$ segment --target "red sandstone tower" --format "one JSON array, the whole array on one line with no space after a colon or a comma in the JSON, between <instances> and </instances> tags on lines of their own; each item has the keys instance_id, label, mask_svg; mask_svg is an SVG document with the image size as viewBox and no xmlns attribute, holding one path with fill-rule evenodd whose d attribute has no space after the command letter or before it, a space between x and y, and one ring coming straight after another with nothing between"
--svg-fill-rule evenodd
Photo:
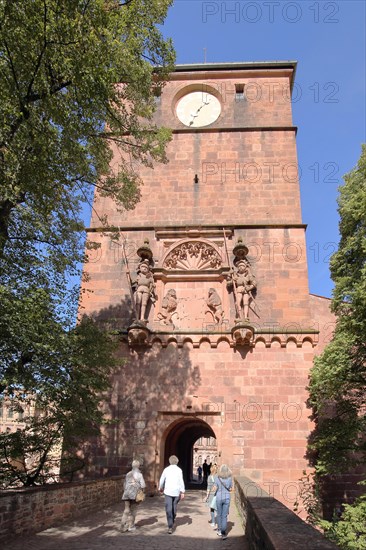
<instances>
[{"instance_id":1,"label":"red sandstone tower","mask_svg":"<svg viewBox=\"0 0 366 550\"><path fill-rule=\"evenodd\" d=\"M307 439L312 427L306 406L308 377L314 354L320 352L323 328L330 334L327 301L308 294L305 230L301 217L296 148L296 129L292 124L291 91L296 66L295 62L194 64L177 66L157 103L156 123L172 128L173 134L168 150L169 164L140 169L144 183L141 200L133 212L118 212L111 200L96 196L94 207L99 216L107 213L111 231L119 227L120 237L118 244L99 232L99 218L93 214L89 237L102 245L86 267L91 279L84 287L94 290L82 299L87 311L119 332L121 365L113 380L112 392L105 403L106 415L116 421L104 429L102 440L91 443L86 451L90 459L89 472L93 475L106 475L124 472L133 457L143 459L145 476L153 486L171 453L178 454L187 481L191 474L194 441L203 436L216 438L219 461L228 464L236 475L246 475L291 507L303 469L308 465L305 456ZM134 283L131 292L128 268Z\"/></svg>"}]
</instances>

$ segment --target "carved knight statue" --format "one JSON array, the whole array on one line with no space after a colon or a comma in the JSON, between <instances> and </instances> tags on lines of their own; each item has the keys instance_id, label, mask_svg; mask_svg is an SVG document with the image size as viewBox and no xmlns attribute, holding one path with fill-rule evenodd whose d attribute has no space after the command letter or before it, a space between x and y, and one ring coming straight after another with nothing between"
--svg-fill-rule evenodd
<instances>
[{"instance_id":1,"label":"carved knight statue","mask_svg":"<svg viewBox=\"0 0 366 550\"><path fill-rule=\"evenodd\" d=\"M150 300L153 304L156 300L155 289L155 284L148 260L143 260L140 264L138 270L136 279L133 283L135 290L134 296L136 305L138 320L147 322L147 319L145 319L147 306Z\"/></svg>"},{"instance_id":2,"label":"carved knight statue","mask_svg":"<svg viewBox=\"0 0 366 550\"><path fill-rule=\"evenodd\" d=\"M253 293L256 289L256 280L251 271L250 266L247 260L241 259L236 264L236 270L229 277L227 283L228 289L234 288L234 295L236 303L237 314L243 319L249 319L249 308L252 301L254 300Z\"/></svg>"}]
</instances>

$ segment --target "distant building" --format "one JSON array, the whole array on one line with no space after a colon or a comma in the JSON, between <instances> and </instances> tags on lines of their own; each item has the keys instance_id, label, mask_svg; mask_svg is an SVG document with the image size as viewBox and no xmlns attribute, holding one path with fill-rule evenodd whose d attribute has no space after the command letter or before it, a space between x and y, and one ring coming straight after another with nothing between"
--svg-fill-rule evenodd
<instances>
[{"instance_id":1,"label":"distant building","mask_svg":"<svg viewBox=\"0 0 366 550\"><path fill-rule=\"evenodd\" d=\"M201 437L194 443L193 448L193 473L196 474L198 466L202 466L202 465L206 459L207 464L218 464L218 455L216 439L212 437Z\"/></svg>"},{"instance_id":2,"label":"distant building","mask_svg":"<svg viewBox=\"0 0 366 550\"><path fill-rule=\"evenodd\" d=\"M17 429L21 429L25 427L24 417L34 414L35 409L33 403L29 401L28 402L23 411L16 411L13 407L11 398L7 398L6 396L0 400L0 433L8 433L15 432Z\"/></svg>"},{"instance_id":3,"label":"distant building","mask_svg":"<svg viewBox=\"0 0 366 550\"><path fill-rule=\"evenodd\" d=\"M27 427L27 418L35 416L42 415L42 411L37 410L34 400L30 397L25 400L23 406L23 410L18 410L13 406L12 398L5 395L0 401L0 434L11 434L23 430ZM50 456L53 464L46 470L41 470L41 476L44 482L59 482L61 451L61 445L55 445L52 449ZM16 459L11 459L9 462L21 472L30 472L39 466L37 453L20 456ZM19 481L15 486L22 484Z\"/></svg>"}]
</instances>

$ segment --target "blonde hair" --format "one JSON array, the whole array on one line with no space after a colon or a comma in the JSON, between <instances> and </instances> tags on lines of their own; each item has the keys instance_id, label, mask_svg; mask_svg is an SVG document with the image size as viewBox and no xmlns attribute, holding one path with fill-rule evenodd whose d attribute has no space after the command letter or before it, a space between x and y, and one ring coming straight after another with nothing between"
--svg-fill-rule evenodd
<instances>
[{"instance_id":1,"label":"blonde hair","mask_svg":"<svg viewBox=\"0 0 366 550\"><path fill-rule=\"evenodd\" d=\"M215 464L213 464L210 469L210 473L211 475L215 475L217 473L218 469L217 465Z\"/></svg>"}]
</instances>

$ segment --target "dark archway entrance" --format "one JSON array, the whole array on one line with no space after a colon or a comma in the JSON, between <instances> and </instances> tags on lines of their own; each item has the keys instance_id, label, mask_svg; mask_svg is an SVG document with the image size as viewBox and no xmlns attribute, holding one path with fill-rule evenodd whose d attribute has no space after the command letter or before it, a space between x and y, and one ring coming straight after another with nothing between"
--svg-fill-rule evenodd
<instances>
[{"instance_id":1,"label":"dark archway entrance","mask_svg":"<svg viewBox=\"0 0 366 550\"><path fill-rule=\"evenodd\" d=\"M162 442L163 447L164 467L168 464L169 455L175 454L179 459L179 466L182 467L184 480L187 485L192 481L193 461L193 447L195 442L202 437L211 437L216 438L214 431L206 422L199 418L194 417L180 419L176 421L167 429L165 437ZM200 488L199 484L194 486Z\"/></svg>"}]
</instances>

